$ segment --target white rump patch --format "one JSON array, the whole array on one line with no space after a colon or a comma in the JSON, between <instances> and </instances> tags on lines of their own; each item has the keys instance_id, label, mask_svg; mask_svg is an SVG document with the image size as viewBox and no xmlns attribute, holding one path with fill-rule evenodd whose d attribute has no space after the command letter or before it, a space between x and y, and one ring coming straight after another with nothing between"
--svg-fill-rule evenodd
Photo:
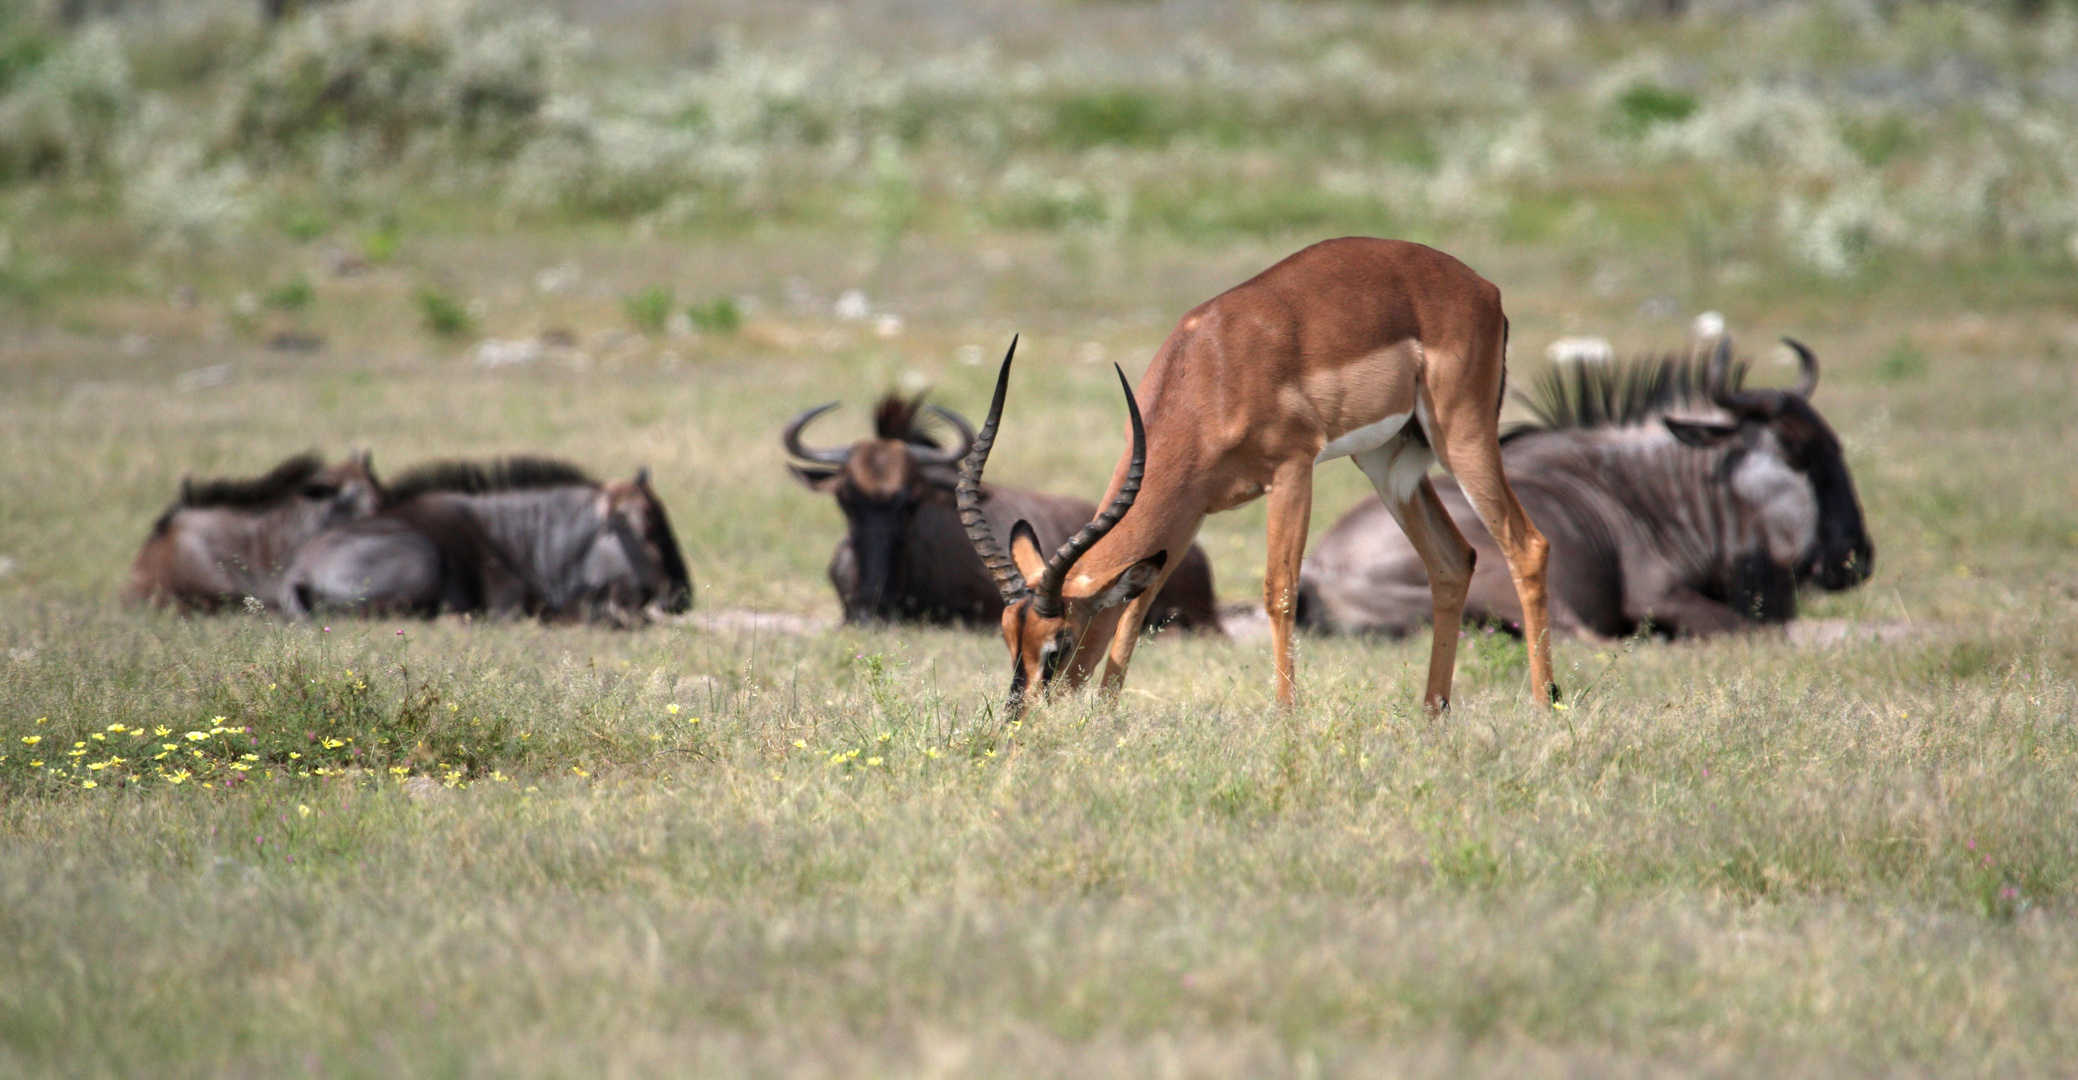
<instances>
[{"instance_id":1,"label":"white rump patch","mask_svg":"<svg viewBox=\"0 0 2078 1080\"><path fill-rule=\"evenodd\" d=\"M1389 415L1378 421L1352 430L1329 442L1316 457L1316 464L1347 456L1360 455L1383 447L1397 437L1412 415L1410 411Z\"/></svg>"},{"instance_id":2,"label":"white rump patch","mask_svg":"<svg viewBox=\"0 0 2078 1080\"><path fill-rule=\"evenodd\" d=\"M1402 437L1387 445L1352 455L1353 460L1369 479L1382 500L1390 507L1402 505L1411 497L1436 460L1431 448Z\"/></svg>"}]
</instances>

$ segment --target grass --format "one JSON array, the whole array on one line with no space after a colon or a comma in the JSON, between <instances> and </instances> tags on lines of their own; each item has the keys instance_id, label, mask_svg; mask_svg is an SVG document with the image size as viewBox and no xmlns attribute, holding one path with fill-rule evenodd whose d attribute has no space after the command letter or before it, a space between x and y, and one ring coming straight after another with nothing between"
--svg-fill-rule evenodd
<instances>
[{"instance_id":1,"label":"grass","mask_svg":"<svg viewBox=\"0 0 2078 1080\"><path fill-rule=\"evenodd\" d=\"M885 1075L993 1076L2056 1075L2077 1052L2078 524L2068 260L1998 204L2058 181L2002 139L2070 127L2069 109L2041 95L2019 121L1942 98L1906 117L1832 89L1807 100L1763 77L1796 66L1823 88L1912 82L1959 49L2026 87L2051 86L2066 13L2010 24L1972 7L1900 10L1873 32L1835 8L1665 23L1581 17L1567 9L1303 7L1194 16L1186 77L1164 6L1075 5L1071 18L992 22L1002 56L977 61L911 25L913 7L861 9L833 31L752 16L726 41L677 11L598 25L598 52L540 73L611 120L661 116L714 142L653 192L641 168L551 211L507 201L511 176L467 157L329 174L294 156L325 138L275 131L281 161L218 177L251 206L242 228L168 232L134 212L133 181L67 175L0 187L0 957L0 1072L10 1076ZM1008 482L1093 496L1117 459L1123 415L1108 361L1137 376L1177 314L1319 236L1372 229L1439 244L1504 288L1520 381L1559 335L1601 333L1623 351L1681 347L1696 312L1719 310L1747 350L1791 333L1824 363L1817 402L1843 438L1878 550L1875 580L1805 610L1839 639L1765 635L1696 645L1560 641L1563 711L1525 703L1520 646L1489 634L1466 640L1449 718L1416 711L1426 642L1303 641L1299 711L1271 708L1266 642L1161 639L1142 648L1119 703L1068 698L1006 727L1002 646L992 634L838 628L788 635L717 617L749 608L833 620L823 568L842 525L836 506L786 480L777 431L801 407L841 399L828 440L861 435L871 398L899 386L977 416L1010 333L1026 338L993 471ZM650 465L700 590L696 621L632 631L441 621L290 626L243 616L184 622L114 601L134 548L184 475L251 474L312 445L331 458L365 446L385 473L434 457L542 452L618 477ZM1921 248L1879 228L1913 183L1971 155L2009 155L1989 211ZM171 21L132 78L160 95L221 90L247 63ZM1261 592L1261 505L1210 518L1202 535L1227 600ZM29 26L10 87L79 76L66 40ZM1826 264L1775 234L1785 193L1831 227ZM1857 219L1807 163L1883 178L1875 214ZM1367 490L1346 466L1319 474L1315 535ZM893 322L838 320L832 302L856 289ZM279 353L268 334L289 319L323 348ZM478 337L539 347L480 364ZM413 78L447 70L431 37Z\"/></svg>"}]
</instances>

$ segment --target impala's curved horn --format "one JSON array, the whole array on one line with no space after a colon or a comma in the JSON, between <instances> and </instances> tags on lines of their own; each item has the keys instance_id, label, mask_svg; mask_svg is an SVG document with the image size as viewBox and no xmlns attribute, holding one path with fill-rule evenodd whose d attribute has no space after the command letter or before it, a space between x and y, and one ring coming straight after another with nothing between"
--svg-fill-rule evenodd
<instances>
[{"instance_id":1,"label":"impala's curved horn","mask_svg":"<svg viewBox=\"0 0 2078 1080\"><path fill-rule=\"evenodd\" d=\"M841 467L849 460L850 448L816 448L804 447L800 440L801 433L807 424L821 415L838 407L839 402L831 402L805 411L799 414L786 425L782 433L782 440L785 450L800 460Z\"/></svg>"},{"instance_id":2,"label":"impala's curved horn","mask_svg":"<svg viewBox=\"0 0 2078 1080\"><path fill-rule=\"evenodd\" d=\"M1782 342L1795 353L1799 362L1800 375L1799 382L1791 392L1808 401L1815 391L1819 375L1819 365L1815 356L1809 348L1794 339L1785 337Z\"/></svg>"},{"instance_id":3,"label":"impala's curved horn","mask_svg":"<svg viewBox=\"0 0 2078 1080\"><path fill-rule=\"evenodd\" d=\"M1132 456L1121 488L1110 504L1079 532L1062 546L1048 563L1035 591L1034 611L1043 617L1058 618L1062 611L1061 591L1067 574L1075 562L1119 522L1135 501L1144 475L1146 443L1143 421L1132 389L1121 368L1114 364L1128 404L1132 433Z\"/></svg>"},{"instance_id":4,"label":"impala's curved horn","mask_svg":"<svg viewBox=\"0 0 2078 1080\"><path fill-rule=\"evenodd\" d=\"M976 441L976 432L965 418L951 410L932 403L924 407L950 424L959 432L960 442L953 448L939 449L913 444L910 448L912 454L921 465L948 465L963 459Z\"/></svg>"},{"instance_id":5,"label":"impala's curved horn","mask_svg":"<svg viewBox=\"0 0 2078 1080\"><path fill-rule=\"evenodd\" d=\"M1018 339L1015 335L1003 360L989 410L980 432L969 439L969 449L960 466L956 498L960 518L972 543L997 585L1006 603L1014 603L1029 591L1028 583L992 533L980 508L980 480L997 432L1006 396L1008 379Z\"/></svg>"}]
</instances>

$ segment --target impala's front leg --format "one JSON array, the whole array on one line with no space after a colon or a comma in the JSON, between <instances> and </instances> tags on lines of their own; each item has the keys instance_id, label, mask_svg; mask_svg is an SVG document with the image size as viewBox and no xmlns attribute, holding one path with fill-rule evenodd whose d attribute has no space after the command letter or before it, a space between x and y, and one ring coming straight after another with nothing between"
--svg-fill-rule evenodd
<instances>
[{"instance_id":1,"label":"impala's front leg","mask_svg":"<svg viewBox=\"0 0 2078 1080\"><path fill-rule=\"evenodd\" d=\"M1101 687L1106 697L1115 697L1121 689L1134 652L1148 616L1170 578L1183 561L1180 557L1167 562L1153 585L1125 606L1112 633Z\"/></svg>"},{"instance_id":2,"label":"impala's front leg","mask_svg":"<svg viewBox=\"0 0 2078 1080\"><path fill-rule=\"evenodd\" d=\"M1310 519L1312 461L1309 456L1279 468L1268 491L1268 555L1265 577L1265 609L1271 623L1275 689L1279 705L1289 708L1297 703L1292 645L1299 577Z\"/></svg>"}]
</instances>

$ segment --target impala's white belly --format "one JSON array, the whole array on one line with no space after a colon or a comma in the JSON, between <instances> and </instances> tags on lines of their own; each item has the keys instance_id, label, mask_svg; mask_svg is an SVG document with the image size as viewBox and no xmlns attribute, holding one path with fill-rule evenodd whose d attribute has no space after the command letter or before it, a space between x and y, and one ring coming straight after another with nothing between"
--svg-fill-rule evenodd
<instances>
[{"instance_id":1,"label":"impala's white belly","mask_svg":"<svg viewBox=\"0 0 2078 1080\"><path fill-rule=\"evenodd\" d=\"M1316 456L1316 464L1348 456L1360 455L1379 448L1396 438L1413 415L1412 410L1389 415L1377 421L1349 431L1330 441Z\"/></svg>"}]
</instances>

